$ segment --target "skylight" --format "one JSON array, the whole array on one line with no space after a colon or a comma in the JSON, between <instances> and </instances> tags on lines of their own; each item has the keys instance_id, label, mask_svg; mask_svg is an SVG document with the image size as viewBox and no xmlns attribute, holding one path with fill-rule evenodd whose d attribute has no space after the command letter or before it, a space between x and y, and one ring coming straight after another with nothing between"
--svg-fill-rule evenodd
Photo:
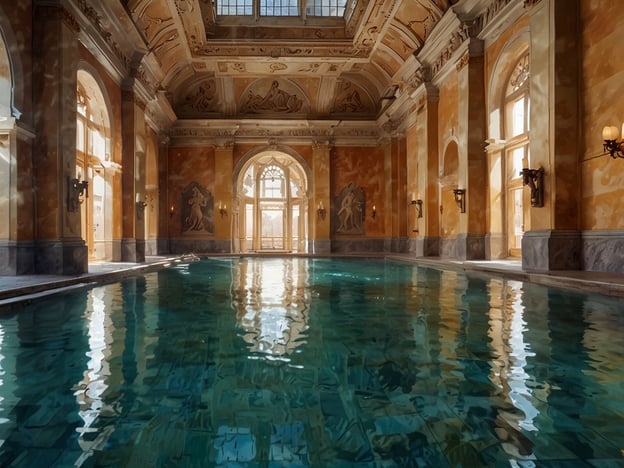
<instances>
[{"instance_id":1,"label":"skylight","mask_svg":"<svg viewBox=\"0 0 624 468\"><path fill-rule=\"evenodd\" d=\"M305 0L305 11L301 12L301 5L299 0L216 0L217 16L253 16L256 9L261 17L282 17L305 16L330 17L344 17L347 0Z\"/></svg>"}]
</instances>

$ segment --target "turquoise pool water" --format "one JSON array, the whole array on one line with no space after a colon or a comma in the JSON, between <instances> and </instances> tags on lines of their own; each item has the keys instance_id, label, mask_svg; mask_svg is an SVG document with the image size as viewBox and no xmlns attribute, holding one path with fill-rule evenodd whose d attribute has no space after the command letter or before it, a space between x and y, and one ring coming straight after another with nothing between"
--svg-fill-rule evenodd
<instances>
[{"instance_id":1,"label":"turquoise pool water","mask_svg":"<svg viewBox=\"0 0 624 468\"><path fill-rule=\"evenodd\" d=\"M378 259L224 258L197 261L115 283L44 298L0 317L0 466L15 467L61 466L150 467L269 467L302 466L334 467L624 466L624 306L621 299L594 296L483 276L444 271Z\"/></svg>"}]
</instances>

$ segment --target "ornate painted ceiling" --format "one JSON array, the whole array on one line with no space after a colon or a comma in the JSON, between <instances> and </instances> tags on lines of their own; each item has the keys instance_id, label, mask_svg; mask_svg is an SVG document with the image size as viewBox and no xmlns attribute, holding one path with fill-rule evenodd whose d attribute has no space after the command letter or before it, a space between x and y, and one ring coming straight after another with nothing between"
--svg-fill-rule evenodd
<instances>
[{"instance_id":1,"label":"ornate painted ceiling","mask_svg":"<svg viewBox=\"0 0 624 468\"><path fill-rule=\"evenodd\" d=\"M424 69L436 71L445 58L449 57L468 36L470 19L512 3L508 0L357 0L344 18L295 17L259 18L252 22L236 17L216 17L212 0L136 0L97 2L69 0L82 26L84 44L97 55L108 55L110 67L125 87L134 87L155 118L180 126L180 122L232 122L242 120L308 122L375 122L380 125L379 119L402 91L421 83Z\"/></svg>"}]
</instances>

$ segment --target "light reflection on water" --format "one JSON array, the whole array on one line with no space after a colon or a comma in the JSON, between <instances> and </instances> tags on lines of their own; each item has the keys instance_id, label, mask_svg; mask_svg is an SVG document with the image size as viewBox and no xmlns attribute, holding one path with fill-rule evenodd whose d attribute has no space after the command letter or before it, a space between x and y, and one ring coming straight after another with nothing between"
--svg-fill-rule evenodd
<instances>
[{"instance_id":1,"label":"light reflection on water","mask_svg":"<svg viewBox=\"0 0 624 468\"><path fill-rule=\"evenodd\" d=\"M476 275L440 271L381 260L278 258L224 258L177 265L169 270L35 302L0 317L0 466L35 466L42 458L60 466L155 466L170 465L227 466L232 463L272 463L278 466L342 466L356 462L381 466L493 466L498 464L589 463L615 466L622 463L624 403L624 311L620 301Z\"/></svg>"},{"instance_id":2,"label":"light reflection on water","mask_svg":"<svg viewBox=\"0 0 624 468\"><path fill-rule=\"evenodd\" d=\"M232 305L236 312L237 324L243 331L243 339L250 345L249 350L255 354L249 357L254 358L256 353L262 354L266 359L290 362L289 355L293 353L296 347L305 343L310 299L308 287L309 279L305 263L280 260L269 262L254 262L240 261L233 273L232 296Z\"/></svg>"}]
</instances>

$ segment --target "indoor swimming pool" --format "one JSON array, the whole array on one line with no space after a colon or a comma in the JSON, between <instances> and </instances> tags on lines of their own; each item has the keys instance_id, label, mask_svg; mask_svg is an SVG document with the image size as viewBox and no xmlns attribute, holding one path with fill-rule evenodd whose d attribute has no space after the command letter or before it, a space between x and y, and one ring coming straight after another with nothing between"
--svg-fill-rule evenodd
<instances>
[{"instance_id":1,"label":"indoor swimming pool","mask_svg":"<svg viewBox=\"0 0 624 468\"><path fill-rule=\"evenodd\" d=\"M380 259L333 258L223 257L175 264L161 271L38 299L0 315L0 466L7 467L299 467L337 467L624 466L624 306L622 300L470 273L438 270L409 263Z\"/></svg>"}]
</instances>

